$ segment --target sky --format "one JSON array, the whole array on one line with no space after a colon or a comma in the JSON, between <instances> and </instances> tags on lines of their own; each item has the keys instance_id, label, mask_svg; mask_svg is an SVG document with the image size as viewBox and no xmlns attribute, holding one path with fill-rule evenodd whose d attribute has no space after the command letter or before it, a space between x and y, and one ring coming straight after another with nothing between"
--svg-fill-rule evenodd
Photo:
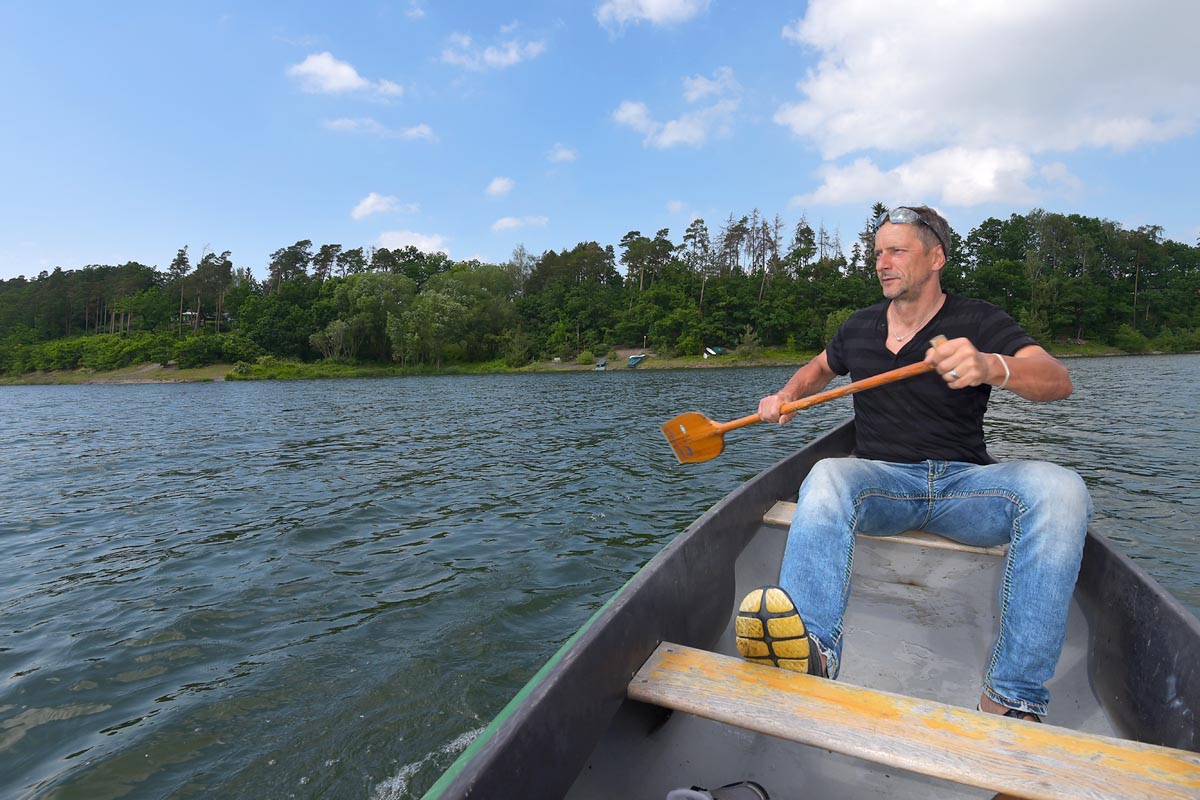
<instances>
[{"instance_id":1,"label":"sky","mask_svg":"<svg viewBox=\"0 0 1200 800\"><path fill-rule=\"evenodd\" d=\"M1200 237L1200 60L1196 47L1200 3L1189 0L943 0L901 5L870 0L815 0L799 3L698 0L267 2L72 2L5 0L0 5L0 278L132 261L164 268L185 245L194 264L205 251L231 251L233 262L263 279L272 252L303 239L351 248L415 246L460 260L507 262L518 244L534 255L591 241L614 246L632 229L652 237L664 227L677 244L691 221L702 217L714 236L730 214L778 215L789 232L801 218L837 234L847 249L867 222L873 203L934 205L964 237L982 220L1042 210L1110 219L1127 228L1160 225L1164 237L1194 245Z\"/></svg>"}]
</instances>

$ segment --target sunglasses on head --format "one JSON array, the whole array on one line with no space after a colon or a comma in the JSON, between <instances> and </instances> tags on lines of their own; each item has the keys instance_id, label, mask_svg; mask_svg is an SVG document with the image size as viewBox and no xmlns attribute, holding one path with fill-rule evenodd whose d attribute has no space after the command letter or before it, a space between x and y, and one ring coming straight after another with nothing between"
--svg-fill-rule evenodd
<instances>
[{"instance_id":1,"label":"sunglasses on head","mask_svg":"<svg viewBox=\"0 0 1200 800\"><path fill-rule=\"evenodd\" d=\"M891 222L897 224L907 224L911 225L922 224L929 228L934 234L938 241L943 247L944 251L948 256L949 246L938 231L916 211L907 207L898 207L890 211L886 211L878 216L875 222L875 231L876 233L885 222Z\"/></svg>"}]
</instances>

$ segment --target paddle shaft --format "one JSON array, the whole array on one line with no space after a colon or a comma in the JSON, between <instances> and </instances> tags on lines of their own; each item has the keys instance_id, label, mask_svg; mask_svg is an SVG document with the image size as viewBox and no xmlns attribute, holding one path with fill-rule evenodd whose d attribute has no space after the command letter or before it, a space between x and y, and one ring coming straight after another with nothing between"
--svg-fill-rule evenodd
<instances>
[{"instance_id":1,"label":"paddle shaft","mask_svg":"<svg viewBox=\"0 0 1200 800\"><path fill-rule=\"evenodd\" d=\"M780 410L782 415L790 414L841 397L926 373L934 370L933 365L923 362L913 364L892 370L833 389L828 390L784 404ZM715 423L712 433L721 434L762 421L760 416L757 413L723 423Z\"/></svg>"}]
</instances>

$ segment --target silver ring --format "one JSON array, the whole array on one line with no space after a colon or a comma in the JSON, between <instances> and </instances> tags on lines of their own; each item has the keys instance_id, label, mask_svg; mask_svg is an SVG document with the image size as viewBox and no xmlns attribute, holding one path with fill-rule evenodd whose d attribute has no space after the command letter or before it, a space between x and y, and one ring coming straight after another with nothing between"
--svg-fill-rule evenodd
<instances>
[{"instance_id":1,"label":"silver ring","mask_svg":"<svg viewBox=\"0 0 1200 800\"><path fill-rule=\"evenodd\" d=\"M952 370L948 373L952 378L956 380L960 377L957 372L956 370Z\"/></svg>"}]
</instances>

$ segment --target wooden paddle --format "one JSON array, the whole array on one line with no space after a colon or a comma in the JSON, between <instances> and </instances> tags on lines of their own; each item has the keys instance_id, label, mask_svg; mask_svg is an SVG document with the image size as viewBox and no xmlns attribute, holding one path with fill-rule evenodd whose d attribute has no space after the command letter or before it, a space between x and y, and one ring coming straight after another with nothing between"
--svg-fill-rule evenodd
<instances>
[{"instance_id":1,"label":"wooden paddle","mask_svg":"<svg viewBox=\"0 0 1200 800\"><path fill-rule=\"evenodd\" d=\"M762 421L758 413L724 423L718 423L697 412L687 412L675 417L660 427L680 463L696 463L710 460L721 454L724 445L723 436L726 432ZM833 389L822 392L785 404L781 408L781 416L851 394L929 372L935 368L931 365L921 362L886 372ZM938 345L945 341L945 337L938 335L931 341L931 345Z\"/></svg>"}]
</instances>

